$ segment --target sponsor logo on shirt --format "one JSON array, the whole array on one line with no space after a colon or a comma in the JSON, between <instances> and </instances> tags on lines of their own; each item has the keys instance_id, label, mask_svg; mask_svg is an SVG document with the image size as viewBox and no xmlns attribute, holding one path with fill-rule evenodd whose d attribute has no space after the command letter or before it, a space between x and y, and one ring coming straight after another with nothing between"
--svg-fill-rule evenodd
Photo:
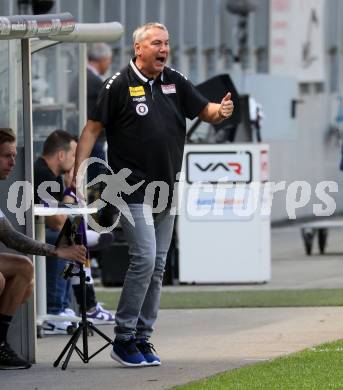
<instances>
[{"instance_id":1,"label":"sponsor logo on shirt","mask_svg":"<svg viewBox=\"0 0 343 390\"><path fill-rule=\"evenodd\" d=\"M146 97L144 96L140 97L133 97L133 101L136 102L142 102L146 101Z\"/></svg>"},{"instance_id":2,"label":"sponsor logo on shirt","mask_svg":"<svg viewBox=\"0 0 343 390\"><path fill-rule=\"evenodd\" d=\"M176 93L176 89L175 84L171 84L167 85L161 85L162 91L165 94L169 94Z\"/></svg>"},{"instance_id":3,"label":"sponsor logo on shirt","mask_svg":"<svg viewBox=\"0 0 343 390\"><path fill-rule=\"evenodd\" d=\"M131 96L136 96L134 97L140 96L144 96L145 94L144 87L142 86L133 87L129 86L130 97Z\"/></svg>"},{"instance_id":4,"label":"sponsor logo on shirt","mask_svg":"<svg viewBox=\"0 0 343 390\"><path fill-rule=\"evenodd\" d=\"M141 103L136 106L136 111L138 115L143 116L147 114L148 112L148 106L146 104L142 103Z\"/></svg>"}]
</instances>

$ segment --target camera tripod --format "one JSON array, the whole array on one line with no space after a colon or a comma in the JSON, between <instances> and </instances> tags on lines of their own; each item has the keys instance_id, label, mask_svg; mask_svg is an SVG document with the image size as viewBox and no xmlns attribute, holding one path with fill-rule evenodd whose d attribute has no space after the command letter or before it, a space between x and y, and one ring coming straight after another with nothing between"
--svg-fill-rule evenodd
<instances>
[{"instance_id":1,"label":"camera tripod","mask_svg":"<svg viewBox=\"0 0 343 390\"><path fill-rule=\"evenodd\" d=\"M86 313L86 283L87 279L83 264L79 264L79 272L73 272L74 264L70 264L65 271L65 278L76 276L80 276L80 283L82 291L80 310L81 314L81 321L78 322L78 326L60 354L53 364L54 368L58 366L65 354L67 354L65 359L61 367L62 370L66 370L69 360L75 350L83 362L84 363L88 363L92 358L98 354L108 346L113 345L113 341L105 334L95 327L93 323L87 320ZM93 331L102 337L107 343L93 354L89 356L88 345L88 334ZM75 243L83 244L82 234L76 234ZM82 334L82 350L77 346L77 342Z\"/></svg>"}]
</instances>

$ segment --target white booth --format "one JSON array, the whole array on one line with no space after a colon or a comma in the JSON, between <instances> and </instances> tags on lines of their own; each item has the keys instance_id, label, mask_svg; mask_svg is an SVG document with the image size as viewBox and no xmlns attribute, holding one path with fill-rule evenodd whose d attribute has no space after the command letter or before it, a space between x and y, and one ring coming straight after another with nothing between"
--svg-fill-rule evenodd
<instances>
[{"instance_id":1,"label":"white booth","mask_svg":"<svg viewBox=\"0 0 343 390\"><path fill-rule=\"evenodd\" d=\"M271 279L270 229L270 187L268 183L268 145L262 144L247 143L243 144L185 144L183 170L184 176L180 182L179 199L179 214L177 227L179 256L179 283L263 283Z\"/></svg>"}]
</instances>

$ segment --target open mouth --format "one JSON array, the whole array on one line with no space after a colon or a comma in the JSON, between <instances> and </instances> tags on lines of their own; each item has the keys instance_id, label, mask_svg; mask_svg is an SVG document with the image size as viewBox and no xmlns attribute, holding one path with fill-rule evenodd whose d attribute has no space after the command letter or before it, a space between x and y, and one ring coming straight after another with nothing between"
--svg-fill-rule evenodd
<instances>
[{"instance_id":1,"label":"open mouth","mask_svg":"<svg viewBox=\"0 0 343 390\"><path fill-rule=\"evenodd\" d=\"M166 60L166 58L162 56L158 56L160 57L156 57L157 63L160 65L164 65Z\"/></svg>"}]
</instances>

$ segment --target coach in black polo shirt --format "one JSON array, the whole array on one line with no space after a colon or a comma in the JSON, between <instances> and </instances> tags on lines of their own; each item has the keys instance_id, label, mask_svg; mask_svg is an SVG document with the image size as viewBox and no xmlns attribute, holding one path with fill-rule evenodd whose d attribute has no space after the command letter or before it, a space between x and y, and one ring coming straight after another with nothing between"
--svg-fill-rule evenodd
<instances>
[{"instance_id":1,"label":"coach in black polo shirt","mask_svg":"<svg viewBox=\"0 0 343 390\"><path fill-rule=\"evenodd\" d=\"M173 228L174 216L170 215L170 198L177 175L181 168L186 129L186 118L192 119L197 116L206 122L217 123L233 114L233 106L229 92L223 99L221 104L209 103L182 74L165 66L169 52L169 36L165 26L158 23L150 23L137 28L133 35L135 55L126 68L114 75L104 83L96 105L82 133L76 152L76 172L83 161L87 159L101 129L105 126L108 145L108 161L115 174L124 172L128 186L140 187L133 192L129 191L122 193L122 200L128 204L130 215L120 219L129 247L130 261L116 315L116 336L111 354L112 358L127 366L161 365L160 359L148 341L153 331L153 325L157 317L164 268ZM167 205L166 209L152 216L151 197L146 194L149 183L156 182L164 182L163 188L170 188L167 193L161 189L158 200Z\"/></svg>"}]
</instances>

